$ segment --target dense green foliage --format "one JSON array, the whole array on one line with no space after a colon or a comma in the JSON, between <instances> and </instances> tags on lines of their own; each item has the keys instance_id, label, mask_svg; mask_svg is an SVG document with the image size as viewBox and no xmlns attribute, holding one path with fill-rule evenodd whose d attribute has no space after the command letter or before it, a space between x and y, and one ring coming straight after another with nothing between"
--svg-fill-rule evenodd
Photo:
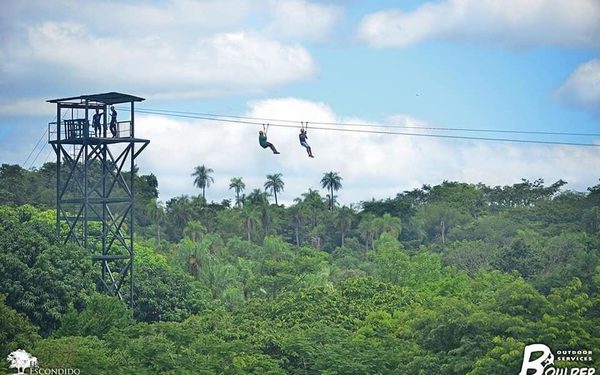
<instances>
[{"instance_id":1,"label":"dense green foliage","mask_svg":"<svg viewBox=\"0 0 600 375\"><path fill-rule=\"evenodd\" d=\"M335 206L336 178L326 184L327 198L310 189L288 207L269 203L268 194L258 188L240 196L245 187L240 177L230 181L235 203L207 203L203 197L180 196L163 204L156 201L158 185L154 176L136 176L140 191L136 253L136 302L132 311L115 298L97 294L95 287L96 271L87 254L73 245L63 245L55 235L51 205L52 189L39 181L52 180L50 164L36 172L5 165L0 169L0 189L13 195L2 195L0 224L0 355L20 347L34 354L43 368L76 367L83 373L210 374L518 374L526 344L543 343L554 349L585 349L600 353L600 184L583 193L561 191L563 180L546 187L541 180L500 187L449 182L401 193L387 200L362 202L360 208ZM270 175L266 188L274 192L283 182L281 174Z\"/></svg>"}]
</instances>

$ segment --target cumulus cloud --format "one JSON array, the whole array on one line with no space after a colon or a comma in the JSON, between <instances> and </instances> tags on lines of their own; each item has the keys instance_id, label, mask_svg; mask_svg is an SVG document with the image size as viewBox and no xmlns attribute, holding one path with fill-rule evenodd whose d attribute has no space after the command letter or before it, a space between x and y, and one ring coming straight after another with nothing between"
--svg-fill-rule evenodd
<instances>
[{"instance_id":1,"label":"cumulus cloud","mask_svg":"<svg viewBox=\"0 0 600 375\"><path fill-rule=\"evenodd\" d=\"M184 98L259 92L275 86L312 77L318 69L311 55L301 42L324 39L331 31L338 17L339 9L302 0L289 0L265 3L248 0L214 0L208 1L174 0L155 3L87 1L84 6L59 0L10 2L2 5L0 36L0 88L4 97L12 89L10 97L38 95L42 92L65 92L75 85L90 93L110 90L135 91L147 97L162 96Z\"/></svg>"},{"instance_id":2,"label":"cumulus cloud","mask_svg":"<svg viewBox=\"0 0 600 375\"><path fill-rule=\"evenodd\" d=\"M78 24L62 23L46 23L29 30L29 55L31 64L50 64L65 69L80 80L100 84L107 81L123 86L158 90L162 87L177 88L184 93L208 86L234 87L239 90L266 87L291 81L311 75L316 68L309 52L299 45L287 45L268 39L257 33L224 33L196 39L183 46L161 38L149 37L138 40L108 37L99 39L90 34L86 28Z\"/></svg>"},{"instance_id":3,"label":"cumulus cloud","mask_svg":"<svg viewBox=\"0 0 600 375\"><path fill-rule=\"evenodd\" d=\"M364 119L341 117L325 103L308 101L296 98L282 98L251 102L245 115L253 117L309 121L309 143L316 158L311 160L298 142L298 129L269 127L269 139L282 152L279 156L259 147L257 136L260 125L214 123L201 120L193 121L151 116L138 116L138 135L152 140L151 146L140 157L138 164L144 173L153 172L158 176L162 200L181 194L198 194L198 189L193 188L191 174L195 166L203 164L214 169L215 184L207 192L208 200L219 200L234 197L228 186L231 177L243 177L248 190L262 187L267 174L282 173L286 189L281 195L281 202L288 204L310 188L322 190L319 184L324 172L337 171L343 178L343 188L338 195L341 203L348 204L370 199L392 197L397 193L419 187L423 184L437 184L445 180L452 180L499 185L517 183L522 178L534 179L542 177L549 183L561 178L567 180L571 189L582 190L596 183L600 156L595 148L536 145L474 141L447 140L432 138L319 130L310 123L327 122L366 124ZM427 122L402 114L390 117L383 125L426 126Z\"/></svg>"},{"instance_id":4,"label":"cumulus cloud","mask_svg":"<svg viewBox=\"0 0 600 375\"><path fill-rule=\"evenodd\" d=\"M117 34L140 35L150 31L159 31L163 33L179 32L182 28L188 31L193 30L204 33L239 26L256 8L255 2L251 0L205 0L201 1L187 0L174 0L154 2L126 1L105 1L91 0L83 3L67 2L60 0L47 0L42 2L34 0L25 0L16 2L5 2L2 6L3 11L0 15L4 28L14 27L19 28L20 24L39 23L50 21L63 22L76 20L103 35Z\"/></svg>"},{"instance_id":5,"label":"cumulus cloud","mask_svg":"<svg viewBox=\"0 0 600 375\"><path fill-rule=\"evenodd\" d=\"M375 47L404 47L431 40L444 40L490 43L519 48L551 45L569 48L600 48L600 3L596 0L446 0L438 2L427 2L411 12L404 12L398 9L385 10L365 16L359 25L358 38Z\"/></svg>"},{"instance_id":6,"label":"cumulus cloud","mask_svg":"<svg viewBox=\"0 0 600 375\"><path fill-rule=\"evenodd\" d=\"M248 191L257 188L262 189L266 174L283 173L286 182L285 191L282 195L282 202L290 202L309 188L302 185L309 182L311 188L318 188L320 169L308 176L307 171L326 162L325 147L318 162L308 158L304 150L300 148L296 130L271 126L268 131L268 139L281 151L281 155L273 155L269 149L262 149L258 143L258 131L263 129L260 125L214 122L202 120L184 120L153 116L138 116L137 136L153 140L150 145L140 158L139 165L142 171L153 172L158 176L160 182L161 200L180 194L198 194L197 189L193 188L191 174L195 166L203 164L215 170L215 184L207 193L207 199L219 200L233 197L228 188L229 180L233 177L243 177ZM276 119L310 119L314 121L335 121L335 115L327 105L293 98L271 99L249 103L245 116ZM315 147L327 142L325 137L318 141L315 133ZM292 180L299 182L292 184Z\"/></svg>"},{"instance_id":7,"label":"cumulus cloud","mask_svg":"<svg viewBox=\"0 0 600 375\"><path fill-rule=\"evenodd\" d=\"M375 130L372 120L340 116L327 103L310 101L297 98L279 98L249 102L244 116L260 118L297 120L286 125L299 126L300 121L309 121L309 143L312 147L315 159L308 158L305 150L299 145L297 128L271 126L267 135L282 153L276 156L258 145L258 131L262 129L261 125L215 122L205 120L162 116L140 113L136 114L136 137L149 139L151 143L140 155L136 162L142 174L154 173L159 179L160 199L164 201L181 194L196 195L200 193L193 185L191 174L195 167L203 164L214 169L215 184L207 190L207 199L217 201L233 198L233 192L228 188L231 177L242 177L249 191L255 188L263 189L266 174L282 173L286 188L279 199L287 205L310 188L326 193L320 186L320 180L325 172L338 171L343 178L343 188L338 194L340 203L349 204L366 200L392 197L399 192L448 180L501 185L516 183L522 178L533 180L540 177L551 183L561 178L569 182L568 188L582 191L597 183L597 167L600 163L600 155L596 147L578 147L441 139L436 138L334 131L316 128L327 128L317 122L363 124L362 128L342 124L335 127L348 129ZM24 125L13 131L0 134L3 138L3 146L0 150L0 160L6 163L23 163L28 154L32 152L27 168L36 160L35 165L54 160L51 148L46 144L39 124ZM398 114L385 119L380 125L407 127L396 130L406 133L416 133L414 126L436 126L425 121L406 114ZM37 150L34 145L41 135L43 143ZM420 130L419 134L432 134L431 130Z\"/></svg>"},{"instance_id":8,"label":"cumulus cloud","mask_svg":"<svg viewBox=\"0 0 600 375\"><path fill-rule=\"evenodd\" d=\"M266 34L277 35L289 38L298 38L312 40L324 40L330 35L333 28L343 13L342 8L332 5L323 5L301 0L291 0L281 1L271 0L269 3L273 20L265 29Z\"/></svg>"},{"instance_id":9,"label":"cumulus cloud","mask_svg":"<svg viewBox=\"0 0 600 375\"><path fill-rule=\"evenodd\" d=\"M590 112L600 116L600 59L593 59L579 66L575 70L566 81L555 93L556 97L563 102L567 104Z\"/></svg>"},{"instance_id":10,"label":"cumulus cloud","mask_svg":"<svg viewBox=\"0 0 600 375\"><path fill-rule=\"evenodd\" d=\"M56 114L56 105L46 102L47 98L37 98L35 99L25 99L4 103L0 103L0 115L13 116L21 116L25 114L29 116L44 116L48 117Z\"/></svg>"}]
</instances>

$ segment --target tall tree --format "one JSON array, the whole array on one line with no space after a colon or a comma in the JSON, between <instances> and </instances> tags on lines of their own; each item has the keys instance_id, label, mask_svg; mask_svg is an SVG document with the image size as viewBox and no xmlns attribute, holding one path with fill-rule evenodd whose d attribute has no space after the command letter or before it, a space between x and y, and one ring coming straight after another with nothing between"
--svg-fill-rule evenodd
<instances>
[{"instance_id":1,"label":"tall tree","mask_svg":"<svg viewBox=\"0 0 600 375\"><path fill-rule=\"evenodd\" d=\"M304 224L307 215L306 210L300 203L290 207L288 211L290 221L294 229L294 233L295 237L296 247L300 247L300 231Z\"/></svg>"},{"instance_id":2,"label":"tall tree","mask_svg":"<svg viewBox=\"0 0 600 375\"><path fill-rule=\"evenodd\" d=\"M265 236L270 232L273 217L272 217L268 199L269 193L256 188L244 197L244 210L246 207L255 212L257 218Z\"/></svg>"},{"instance_id":3,"label":"tall tree","mask_svg":"<svg viewBox=\"0 0 600 375\"><path fill-rule=\"evenodd\" d=\"M353 220L354 212L351 207L344 206L335 211L334 221L337 229L339 229L341 234L341 246L343 247L345 243L345 233L349 230Z\"/></svg>"},{"instance_id":4,"label":"tall tree","mask_svg":"<svg viewBox=\"0 0 600 375\"><path fill-rule=\"evenodd\" d=\"M54 227L49 220L45 222L38 217L39 211L31 206L26 205L15 208L0 205L0 294L6 295L6 304L21 314L25 315L33 324L39 326L41 336L48 336L58 325L60 316L65 313L69 304L80 304L85 297L93 294L95 287L91 259L82 248L70 242L65 244L54 233ZM0 332L0 347L5 346L5 332Z\"/></svg>"},{"instance_id":5,"label":"tall tree","mask_svg":"<svg viewBox=\"0 0 600 375\"><path fill-rule=\"evenodd\" d=\"M435 240L439 238L444 245L446 242L446 238L450 230L450 229L468 221L468 214L463 213L457 208L449 206L447 203L443 202L442 203L428 204L421 207L417 212L416 217L416 221L419 225L426 236L431 240Z\"/></svg>"},{"instance_id":6,"label":"tall tree","mask_svg":"<svg viewBox=\"0 0 600 375\"><path fill-rule=\"evenodd\" d=\"M202 195L205 199L205 189L211 185L211 183L214 183L214 178L209 174L214 173L214 170L203 165L195 167L193 175L191 176L195 177L194 182L194 186L202 189Z\"/></svg>"},{"instance_id":7,"label":"tall tree","mask_svg":"<svg viewBox=\"0 0 600 375\"><path fill-rule=\"evenodd\" d=\"M376 230L375 225L376 217L370 213L365 213L358 226L358 230L361 238L365 241L365 245L364 260L368 260L368 254L369 246L371 246L371 249L374 250L374 239Z\"/></svg>"},{"instance_id":8,"label":"tall tree","mask_svg":"<svg viewBox=\"0 0 600 375\"><path fill-rule=\"evenodd\" d=\"M276 174L268 175L266 176L267 180L264 185L265 190L269 190L273 193L275 200L275 204L278 205L277 194L279 192L283 191L284 185L284 183L282 179L282 174L280 173L274 173Z\"/></svg>"},{"instance_id":9,"label":"tall tree","mask_svg":"<svg viewBox=\"0 0 600 375\"><path fill-rule=\"evenodd\" d=\"M243 190L244 191L246 186L241 177L235 177L230 180L229 189L234 189L234 190L236 194L236 204L238 207L241 205L240 194Z\"/></svg>"},{"instance_id":10,"label":"tall tree","mask_svg":"<svg viewBox=\"0 0 600 375\"><path fill-rule=\"evenodd\" d=\"M301 197L295 199L295 202L319 211L325 208L325 199L321 197L319 191L314 189L309 188L307 192L301 194Z\"/></svg>"},{"instance_id":11,"label":"tall tree","mask_svg":"<svg viewBox=\"0 0 600 375\"><path fill-rule=\"evenodd\" d=\"M2 353L9 353L12 351L30 344L34 341L38 341L40 338L37 333L38 328L31 323L25 316L19 313L11 307L6 304L6 295L1 293L0 294L0 332L2 332L2 340L0 343L0 349Z\"/></svg>"},{"instance_id":12,"label":"tall tree","mask_svg":"<svg viewBox=\"0 0 600 375\"><path fill-rule=\"evenodd\" d=\"M184 235L185 236L195 243L200 241L202 237L207 231L206 227L198 220L190 220L186 225L183 231Z\"/></svg>"},{"instance_id":13,"label":"tall tree","mask_svg":"<svg viewBox=\"0 0 600 375\"><path fill-rule=\"evenodd\" d=\"M249 204L247 205L258 206L268 205L268 193L266 192L261 191L261 190L257 188L255 189L254 189L248 194L244 197L243 201L244 205Z\"/></svg>"},{"instance_id":14,"label":"tall tree","mask_svg":"<svg viewBox=\"0 0 600 375\"><path fill-rule=\"evenodd\" d=\"M192 219L194 211L190 198L184 195L184 196L175 197L166 202L167 234L171 240L179 240L183 234L183 230L188 221Z\"/></svg>"},{"instance_id":15,"label":"tall tree","mask_svg":"<svg viewBox=\"0 0 600 375\"><path fill-rule=\"evenodd\" d=\"M321 180L321 184L322 188L328 189L330 193L329 196L329 209L332 210L334 206L334 191L337 191L342 188L341 182L342 178L338 172L331 171L324 174L323 178Z\"/></svg>"},{"instance_id":16,"label":"tall tree","mask_svg":"<svg viewBox=\"0 0 600 375\"><path fill-rule=\"evenodd\" d=\"M397 239L402 229L402 223L400 218L392 216L388 213L383 215L383 216L376 218L374 223L376 231L376 235L381 235L382 233L386 233L390 234L393 238Z\"/></svg>"},{"instance_id":17,"label":"tall tree","mask_svg":"<svg viewBox=\"0 0 600 375\"><path fill-rule=\"evenodd\" d=\"M148 202L144 208L146 214L153 222L156 227L156 233L157 243L160 244L160 237L161 229L160 224L165 215L165 212L163 204L155 198L151 198Z\"/></svg>"},{"instance_id":18,"label":"tall tree","mask_svg":"<svg viewBox=\"0 0 600 375\"><path fill-rule=\"evenodd\" d=\"M242 210L241 209L241 214L240 218L241 220L241 224L246 233L247 237L247 241L251 241L251 236L253 232L259 224L258 214L255 208L247 206L244 206Z\"/></svg>"}]
</instances>

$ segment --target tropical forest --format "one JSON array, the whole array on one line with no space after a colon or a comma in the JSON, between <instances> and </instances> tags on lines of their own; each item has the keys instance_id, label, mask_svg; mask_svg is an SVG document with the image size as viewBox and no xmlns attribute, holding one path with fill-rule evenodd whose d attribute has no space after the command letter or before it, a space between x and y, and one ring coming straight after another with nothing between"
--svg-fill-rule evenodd
<instances>
[{"instance_id":1,"label":"tropical forest","mask_svg":"<svg viewBox=\"0 0 600 375\"><path fill-rule=\"evenodd\" d=\"M192 374L331 375L356 374L517 375L521 369L526 345L543 344L555 351L586 351L592 355L555 363L555 373L564 368L597 368L600 351L600 184L579 192L569 188L568 181L521 180L497 187L449 180L398 193L385 199L368 198L345 206L338 203L344 192L344 176L335 171L323 171L319 189L310 189L292 200L282 202L281 195L285 190L285 175L277 173L266 175L262 186L247 186L244 176L230 176L230 196L219 202L205 199L218 172L203 164L190 171L189 184L197 187L197 195L181 195L161 202L157 177L130 171L136 189L133 234L135 254L133 289L123 288L121 296L103 292L98 280L101 269L86 249L63 238L64 227L57 230L55 162L30 169L4 163L0 168L0 352L3 356L0 373L16 373L4 356L20 348L35 356L40 369L76 369L79 374Z\"/></svg>"}]
</instances>

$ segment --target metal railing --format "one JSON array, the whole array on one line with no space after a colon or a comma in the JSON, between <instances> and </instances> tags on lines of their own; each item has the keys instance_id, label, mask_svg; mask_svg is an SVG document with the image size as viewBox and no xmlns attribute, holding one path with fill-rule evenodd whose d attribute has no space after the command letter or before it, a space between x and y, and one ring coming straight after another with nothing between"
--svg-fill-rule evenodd
<instances>
[{"instance_id":1,"label":"metal railing","mask_svg":"<svg viewBox=\"0 0 600 375\"><path fill-rule=\"evenodd\" d=\"M58 139L58 134L57 123L55 122L50 122L48 125L48 133L47 131L48 137L48 142L55 141Z\"/></svg>"},{"instance_id":2,"label":"metal railing","mask_svg":"<svg viewBox=\"0 0 600 375\"><path fill-rule=\"evenodd\" d=\"M117 123L117 129L116 134L117 132L117 137L122 138L133 138L132 130L131 125L131 121L121 121Z\"/></svg>"},{"instance_id":3,"label":"metal railing","mask_svg":"<svg viewBox=\"0 0 600 375\"><path fill-rule=\"evenodd\" d=\"M96 137L95 130L86 119L71 119L61 121L60 125L56 122L50 122L48 125L48 141L50 142L59 140L58 134L60 129L60 140L62 141L77 140L91 138L133 138L131 123L131 121L123 121L117 122L115 131L116 135L113 137L109 123L101 125L100 136Z\"/></svg>"}]
</instances>

